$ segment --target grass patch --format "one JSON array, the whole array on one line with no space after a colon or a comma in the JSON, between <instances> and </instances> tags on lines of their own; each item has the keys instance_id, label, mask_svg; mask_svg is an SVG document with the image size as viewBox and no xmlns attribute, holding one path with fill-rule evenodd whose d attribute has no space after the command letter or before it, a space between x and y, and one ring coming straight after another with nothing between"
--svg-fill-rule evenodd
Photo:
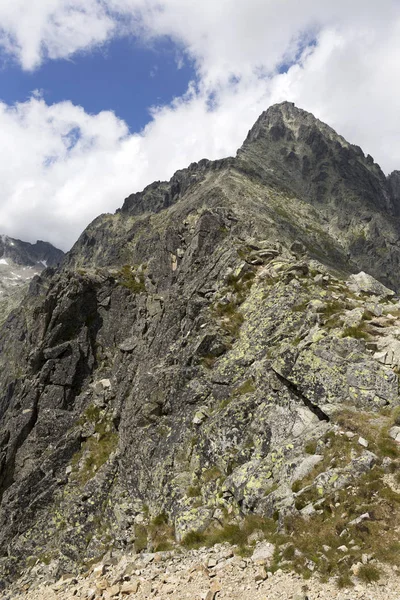
<instances>
[{"instance_id":1,"label":"grass patch","mask_svg":"<svg viewBox=\"0 0 400 600\"><path fill-rule=\"evenodd\" d=\"M366 583L370 583L374 582L379 581L381 573L379 569L373 565L366 564L361 566L358 572L357 577Z\"/></svg>"},{"instance_id":2,"label":"grass patch","mask_svg":"<svg viewBox=\"0 0 400 600\"><path fill-rule=\"evenodd\" d=\"M209 483L218 479L223 475L221 471L217 466L214 466L207 469L202 473L202 478L205 484Z\"/></svg>"},{"instance_id":3,"label":"grass patch","mask_svg":"<svg viewBox=\"0 0 400 600\"><path fill-rule=\"evenodd\" d=\"M212 369L217 361L217 357L216 356L211 354L208 354L201 357L200 362L206 369Z\"/></svg>"},{"instance_id":4,"label":"grass patch","mask_svg":"<svg viewBox=\"0 0 400 600\"><path fill-rule=\"evenodd\" d=\"M304 448L306 453L312 455L314 455L316 452L317 446L317 442L316 440L312 440L307 443Z\"/></svg>"},{"instance_id":5,"label":"grass patch","mask_svg":"<svg viewBox=\"0 0 400 600\"><path fill-rule=\"evenodd\" d=\"M85 485L107 461L112 453L116 450L118 443L119 437L107 415L102 416L100 408L90 404L80 421L81 425L89 422L95 425L95 434L84 441L79 451L72 457L71 464L73 470L70 479L77 482L81 485Z\"/></svg>"},{"instance_id":6,"label":"grass patch","mask_svg":"<svg viewBox=\"0 0 400 600\"><path fill-rule=\"evenodd\" d=\"M349 409L342 411L336 415L336 421L340 426L353 432L367 439L369 443L369 449L376 453L380 458L389 457L393 459L400 458L400 450L398 445L389 435L389 430L398 414L397 407L393 412L385 415L378 415L375 413L362 413L353 411Z\"/></svg>"},{"instance_id":7,"label":"grass patch","mask_svg":"<svg viewBox=\"0 0 400 600\"><path fill-rule=\"evenodd\" d=\"M144 524L139 524L135 526L135 536L134 547L136 552L139 553L143 551L147 548L148 542L148 535L147 528Z\"/></svg>"},{"instance_id":8,"label":"grass patch","mask_svg":"<svg viewBox=\"0 0 400 600\"><path fill-rule=\"evenodd\" d=\"M220 410L222 410L228 406L234 399L244 395L252 393L256 391L256 389L252 380L253 379L248 379L239 386L232 392L230 396L224 399L219 403L218 408Z\"/></svg>"},{"instance_id":9,"label":"grass patch","mask_svg":"<svg viewBox=\"0 0 400 600\"><path fill-rule=\"evenodd\" d=\"M117 276L117 280L119 284L131 291L132 293L137 294L146 291L145 282L145 276L143 271L138 272L134 266L124 265L119 272Z\"/></svg>"},{"instance_id":10,"label":"grass patch","mask_svg":"<svg viewBox=\"0 0 400 600\"><path fill-rule=\"evenodd\" d=\"M292 309L293 312L305 312L308 306L309 302L309 300L304 300L304 301L298 304L293 306Z\"/></svg>"},{"instance_id":11,"label":"grass patch","mask_svg":"<svg viewBox=\"0 0 400 600\"><path fill-rule=\"evenodd\" d=\"M238 311L237 306L234 302L225 303L219 303L212 309L215 316L219 318L221 327L230 335L235 338L238 336L241 327L244 321L244 316Z\"/></svg>"},{"instance_id":12,"label":"grass patch","mask_svg":"<svg viewBox=\"0 0 400 600\"><path fill-rule=\"evenodd\" d=\"M148 529L148 534L150 538L154 551L157 552L169 550L173 547L173 543L175 539L175 532L174 527L170 524L166 513L163 512L153 518Z\"/></svg>"},{"instance_id":13,"label":"grass patch","mask_svg":"<svg viewBox=\"0 0 400 600\"><path fill-rule=\"evenodd\" d=\"M327 319L335 315L336 315L344 310L345 306L343 303L337 300L333 300L328 302L327 302L321 311L321 314Z\"/></svg>"},{"instance_id":14,"label":"grass patch","mask_svg":"<svg viewBox=\"0 0 400 600\"><path fill-rule=\"evenodd\" d=\"M197 498L201 496L201 490L200 486L191 486L187 489L186 495L190 498Z\"/></svg>"},{"instance_id":15,"label":"grass patch","mask_svg":"<svg viewBox=\"0 0 400 600\"><path fill-rule=\"evenodd\" d=\"M249 538L254 531L260 531L264 534L265 538L277 539L277 523L271 519L262 517L257 515L247 515L240 524L227 522L218 527L211 527L202 532L191 531L186 534L181 542L183 546L190 549L197 548L204 546L209 547L226 542L239 547L237 553L241 556L248 556L252 554L253 549L249 542Z\"/></svg>"},{"instance_id":16,"label":"grass patch","mask_svg":"<svg viewBox=\"0 0 400 600\"><path fill-rule=\"evenodd\" d=\"M248 379L233 391L233 396L236 397L254 392L256 389L252 380Z\"/></svg>"},{"instance_id":17,"label":"grass patch","mask_svg":"<svg viewBox=\"0 0 400 600\"><path fill-rule=\"evenodd\" d=\"M226 279L225 284L225 288L222 293L232 295L233 299L228 302L217 302L210 308L213 318L219 321L220 325L224 331L234 338L238 336L241 327L244 321L244 317L239 310L240 305L244 302L254 282L255 273L252 269L238 275L231 273Z\"/></svg>"},{"instance_id":18,"label":"grass patch","mask_svg":"<svg viewBox=\"0 0 400 600\"><path fill-rule=\"evenodd\" d=\"M351 337L357 339L362 339L366 340L370 339L370 336L364 328L365 326L363 321L360 325L351 327L347 327L343 330L342 334L342 338L349 337Z\"/></svg>"}]
</instances>

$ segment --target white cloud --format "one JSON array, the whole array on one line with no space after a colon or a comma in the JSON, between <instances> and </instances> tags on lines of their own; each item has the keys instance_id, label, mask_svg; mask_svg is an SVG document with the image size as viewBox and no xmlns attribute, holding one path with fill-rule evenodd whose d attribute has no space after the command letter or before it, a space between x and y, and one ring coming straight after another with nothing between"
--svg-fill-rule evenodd
<instances>
[{"instance_id":1,"label":"white cloud","mask_svg":"<svg viewBox=\"0 0 400 600\"><path fill-rule=\"evenodd\" d=\"M73 242L87 222L102 212L111 211L121 205L124 197L155 179L170 177L175 170L203 157L215 158L234 153L258 115L273 102L289 99L329 123L349 139L373 155L387 172L400 166L400 112L397 107L400 90L400 6L397 0L335 0L233 0L134 0L38 0L28 3L24 0L0 1L0 44L27 70L34 69L44 60L70 56L79 51L88 50L117 35L136 35L148 41L166 35L176 41L179 58L185 53L195 60L199 77L184 97L153 111L153 119L141 134L130 135L125 124L109 111L92 116L68 102L48 107L38 92L28 102L11 107L0 103L0 153L7 158L0 163L0 230L27 239L45 238L65 248ZM278 67L283 64L293 65L280 75ZM213 98L212 111L209 102L211 93Z\"/></svg>"}]
</instances>

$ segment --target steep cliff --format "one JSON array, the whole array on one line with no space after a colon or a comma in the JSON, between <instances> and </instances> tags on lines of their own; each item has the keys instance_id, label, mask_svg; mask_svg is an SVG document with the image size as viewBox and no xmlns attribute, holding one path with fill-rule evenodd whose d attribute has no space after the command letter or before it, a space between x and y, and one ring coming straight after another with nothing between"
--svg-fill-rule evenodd
<instances>
[{"instance_id":1,"label":"steep cliff","mask_svg":"<svg viewBox=\"0 0 400 600\"><path fill-rule=\"evenodd\" d=\"M349 501L342 495L369 476L384 492L382 521L397 514L397 494L384 478L398 463L396 416L400 354L400 305L396 293L400 286L400 227L397 176L387 179L373 160L309 114L287 103L271 107L256 123L236 157L213 162L203 160L178 173L168 182L157 182L127 199L115 215L101 215L86 229L59 269L48 269L31 283L29 294L0 330L0 569L5 582L36 561L49 565L52 574L82 568L112 548L159 549L230 523L236 525L252 515L275 520L282 535L303 515L321 516L328 507ZM310 558L304 550L298 561L305 570Z\"/></svg>"}]
</instances>

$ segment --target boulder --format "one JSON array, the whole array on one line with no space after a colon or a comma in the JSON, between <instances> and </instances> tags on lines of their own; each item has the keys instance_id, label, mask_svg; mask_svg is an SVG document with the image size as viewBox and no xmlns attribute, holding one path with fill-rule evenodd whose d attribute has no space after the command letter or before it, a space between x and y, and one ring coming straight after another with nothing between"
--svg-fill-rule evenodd
<instances>
[{"instance_id":1,"label":"boulder","mask_svg":"<svg viewBox=\"0 0 400 600\"><path fill-rule=\"evenodd\" d=\"M357 274L350 275L348 287L352 291L358 293L362 292L363 293L373 295L380 297L385 298L391 297L395 295L395 291L391 290L378 281L374 277L362 271Z\"/></svg>"}]
</instances>

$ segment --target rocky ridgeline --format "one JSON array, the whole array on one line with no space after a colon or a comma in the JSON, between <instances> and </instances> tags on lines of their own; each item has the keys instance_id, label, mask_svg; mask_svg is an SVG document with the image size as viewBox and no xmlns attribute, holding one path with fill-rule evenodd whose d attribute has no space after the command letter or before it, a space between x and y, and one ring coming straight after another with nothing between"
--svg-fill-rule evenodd
<instances>
[{"instance_id":1,"label":"rocky ridgeline","mask_svg":"<svg viewBox=\"0 0 400 600\"><path fill-rule=\"evenodd\" d=\"M312 116L287 103L269 109L256 124L236 158L213 162L203 161L177 173L168 184L158 182L129 198L115 215L102 215L89 226L58 270L47 270L30 283L29 293L0 329L0 581L4 588L25 577L26 585L71 574L84 586L82 576L111 552L138 565L145 556L173 551L166 565L200 562L225 543L236 548L228 577L264 597L268 586L284 580L297 595L302 578L313 577L313 589L324 590L316 580L342 587L383 580L399 568L400 489L400 405L398 376L400 367L399 233L396 174L387 180L375 162ZM259 544L268 544L274 551L263 577L250 559ZM154 557L136 594L141 594L159 558ZM237 593L227 577L218 597ZM192 591L201 592L196 578Z\"/></svg>"}]
</instances>

